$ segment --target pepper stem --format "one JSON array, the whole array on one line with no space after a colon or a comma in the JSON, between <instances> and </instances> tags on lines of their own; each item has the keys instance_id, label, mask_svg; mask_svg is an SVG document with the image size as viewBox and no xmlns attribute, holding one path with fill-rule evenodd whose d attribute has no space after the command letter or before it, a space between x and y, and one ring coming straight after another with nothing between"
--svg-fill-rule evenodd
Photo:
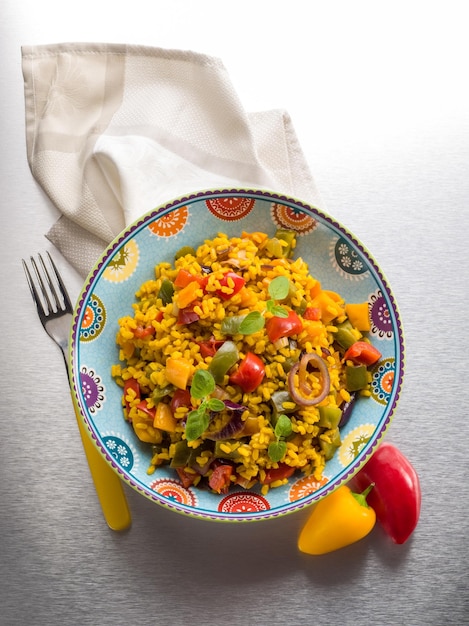
<instances>
[{"instance_id":1,"label":"pepper stem","mask_svg":"<svg viewBox=\"0 0 469 626\"><path fill-rule=\"evenodd\" d=\"M375 483L371 483L364 491L360 493L356 493L352 492L353 497L357 500L360 505L366 507L366 508L370 508L366 500L366 498L375 485Z\"/></svg>"}]
</instances>

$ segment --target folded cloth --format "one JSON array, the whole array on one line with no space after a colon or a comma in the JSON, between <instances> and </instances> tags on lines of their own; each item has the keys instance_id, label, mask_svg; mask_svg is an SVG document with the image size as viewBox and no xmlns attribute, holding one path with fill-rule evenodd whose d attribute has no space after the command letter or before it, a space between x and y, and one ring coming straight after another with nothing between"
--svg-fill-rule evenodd
<instances>
[{"instance_id":1,"label":"folded cloth","mask_svg":"<svg viewBox=\"0 0 469 626\"><path fill-rule=\"evenodd\" d=\"M86 275L107 244L125 227L147 211L181 196L205 189L246 187L281 192L321 206L321 200L309 170L288 114L282 110L251 113L244 111L222 62L216 58L193 52L131 45L65 43L21 48L25 95L27 158L33 176L62 214L46 236L82 275Z\"/></svg>"}]
</instances>

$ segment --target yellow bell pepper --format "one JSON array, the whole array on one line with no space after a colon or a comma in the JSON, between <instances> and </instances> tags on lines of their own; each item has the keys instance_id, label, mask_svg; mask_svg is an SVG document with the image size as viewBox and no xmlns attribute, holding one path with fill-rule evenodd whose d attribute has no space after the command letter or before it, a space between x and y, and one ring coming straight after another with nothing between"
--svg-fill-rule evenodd
<instances>
[{"instance_id":1,"label":"yellow bell pepper","mask_svg":"<svg viewBox=\"0 0 469 626\"><path fill-rule=\"evenodd\" d=\"M314 308L319 308L321 311L321 319L324 324L329 324L334 319L343 315L344 313L343 302L341 298L337 293L331 291L321 290L312 300L310 306Z\"/></svg>"},{"instance_id":2,"label":"yellow bell pepper","mask_svg":"<svg viewBox=\"0 0 469 626\"><path fill-rule=\"evenodd\" d=\"M162 402L159 402L156 407L155 418L154 416L153 427L163 431L170 432L175 432L178 423L173 414L169 405Z\"/></svg>"},{"instance_id":3,"label":"yellow bell pepper","mask_svg":"<svg viewBox=\"0 0 469 626\"><path fill-rule=\"evenodd\" d=\"M162 434L160 430L154 428L152 419L150 415L139 411L137 416L133 419L132 424L135 433L140 440L147 443L157 444L162 442Z\"/></svg>"},{"instance_id":4,"label":"yellow bell pepper","mask_svg":"<svg viewBox=\"0 0 469 626\"><path fill-rule=\"evenodd\" d=\"M374 485L372 483L362 494L353 493L348 486L344 485L340 487L330 495L319 501L301 531L298 540L298 547L301 552L314 555L319 555L331 552L356 542L368 535L375 525L376 519L375 511L366 502L366 497Z\"/></svg>"},{"instance_id":5,"label":"yellow bell pepper","mask_svg":"<svg viewBox=\"0 0 469 626\"><path fill-rule=\"evenodd\" d=\"M178 292L175 298L175 301L178 307L182 309L185 308L195 300L203 295L203 293L198 282L195 280L186 285L185 287Z\"/></svg>"},{"instance_id":6,"label":"yellow bell pepper","mask_svg":"<svg viewBox=\"0 0 469 626\"><path fill-rule=\"evenodd\" d=\"M360 303L347 303L345 306L345 310L346 314L352 325L360 331L370 331L371 327L369 316L369 307L368 302L364 302Z\"/></svg>"},{"instance_id":7,"label":"yellow bell pepper","mask_svg":"<svg viewBox=\"0 0 469 626\"><path fill-rule=\"evenodd\" d=\"M180 389L185 389L193 372L193 367L189 361L182 357L169 357L166 361L165 375L168 382Z\"/></svg>"}]
</instances>

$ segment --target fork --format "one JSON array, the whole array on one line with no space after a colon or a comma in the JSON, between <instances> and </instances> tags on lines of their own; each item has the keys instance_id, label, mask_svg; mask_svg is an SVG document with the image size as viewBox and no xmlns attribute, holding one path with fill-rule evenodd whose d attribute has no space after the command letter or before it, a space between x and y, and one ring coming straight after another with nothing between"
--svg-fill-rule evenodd
<instances>
[{"instance_id":1,"label":"fork","mask_svg":"<svg viewBox=\"0 0 469 626\"><path fill-rule=\"evenodd\" d=\"M46 332L61 349L68 373L69 369L68 360L69 335L73 312L73 308L64 283L56 266L49 253L47 252L49 271L41 254L37 254L38 262L31 255L30 259L31 271L26 262L22 259L23 266L31 293L37 308L39 318ZM74 406L79 430L91 474L106 522L112 530L123 530L129 527L131 523L130 513L124 492L121 479L106 462L92 441L78 413L78 409Z\"/></svg>"}]
</instances>

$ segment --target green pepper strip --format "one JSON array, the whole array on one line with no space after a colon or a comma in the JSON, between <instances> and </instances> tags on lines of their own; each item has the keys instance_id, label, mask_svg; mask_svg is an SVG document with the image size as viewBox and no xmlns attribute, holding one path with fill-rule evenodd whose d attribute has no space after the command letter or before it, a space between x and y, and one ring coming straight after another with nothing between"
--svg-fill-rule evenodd
<instances>
[{"instance_id":1,"label":"green pepper strip","mask_svg":"<svg viewBox=\"0 0 469 626\"><path fill-rule=\"evenodd\" d=\"M174 292L174 286L172 282L168 279L164 278L161 285L160 289L158 293L158 296L162 301L164 305L169 304L172 300Z\"/></svg>"},{"instance_id":2,"label":"green pepper strip","mask_svg":"<svg viewBox=\"0 0 469 626\"><path fill-rule=\"evenodd\" d=\"M319 442L321 449L324 454L326 461L331 459L334 455L337 449L341 444L341 440L339 428L335 428L325 432L319 436Z\"/></svg>"},{"instance_id":3,"label":"green pepper strip","mask_svg":"<svg viewBox=\"0 0 469 626\"><path fill-rule=\"evenodd\" d=\"M346 321L338 325L337 326L337 331L334 335L334 339L340 346L346 350L357 341L356 336L351 332L353 327L348 319Z\"/></svg>"},{"instance_id":4,"label":"green pepper strip","mask_svg":"<svg viewBox=\"0 0 469 626\"><path fill-rule=\"evenodd\" d=\"M239 354L235 344L231 341L225 341L216 352L211 361L208 370L212 375L216 383L219 384L223 382L224 376L228 371L239 359Z\"/></svg>"},{"instance_id":5,"label":"green pepper strip","mask_svg":"<svg viewBox=\"0 0 469 626\"><path fill-rule=\"evenodd\" d=\"M233 335L238 334L240 326L246 315L232 315L234 316L225 317L222 321L220 331L225 335Z\"/></svg>"},{"instance_id":6,"label":"green pepper strip","mask_svg":"<svg viewBox=\"0 0 469 626\"><path fill-rule=\"evenodd\" d=\"M190 246L185 246L178 250L174 256L175 260L176 260L187 255L190 255L195 256L196 252L194 248Z\"/></svg>"},{"instance_id":7,"label":"green pepper strip","mask_svg":"<svg viewBox=\"0 0 469 626\"><path fill-rule=\"evenodd\" d=\"M293 248L293 244L295 240L295 233L292 231L281 229L277 229L275 236L276 238L285 242L289 245L285 246L282 246L282 256L289 258L291 255Z\"/></svg>"},{"instance_id":8,"label":"green pepper strip","mask_svg":"<svg viewBox=\"0 0 469 626\"><path fill-rule=\"evenodd\" d=\"M337 428L340 422L342 415L342 411L339 407L329 406L318 406L319 415L319 419L317 423L320 427L331 429Z\"/></svg>"},{"instance_id":9,"label":"green pepper strip","mask_svg":"<svg viewBox=\"0 0 469 626\"><path fill-rule=\"evenodd\" d=\"M357 366L347 366L345 371L346 381L346 389L351 392L360 390L366 388L368 385L368 378L367 369L365 365L361 365Z\"/></svg>"},{"instance_id":10,"label":"green pepper strip","mask_svg":"<svg viewBox=\"0 0 469 626\"><path fill-rule=\"evenodd\" d=\"M286 410L283 405L287 402L292 402L292 399L287 391L280 390L272 393L270 400L272 405L271 424L275 427L277 423L278 417L282 414L295 412L296 408L296 404L294 409Z\"/></svg>"}]
</instances>

